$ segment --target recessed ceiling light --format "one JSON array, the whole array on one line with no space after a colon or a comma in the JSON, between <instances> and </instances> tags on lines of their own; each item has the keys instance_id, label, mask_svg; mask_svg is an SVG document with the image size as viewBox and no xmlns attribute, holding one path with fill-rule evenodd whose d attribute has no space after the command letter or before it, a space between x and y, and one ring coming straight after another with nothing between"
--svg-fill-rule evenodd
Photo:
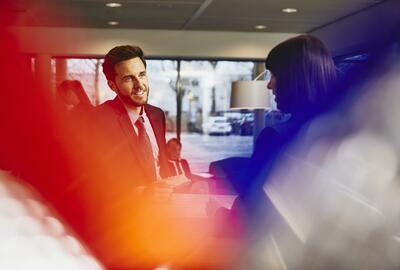
<instances>
[{"instance_id":1,"label":"recessed ceiling light","mask_svg":"<svg viewBox=\"0 0 400 270\"><path fill-rule=\"evenodd\" d=\"M264 25L256 25L255 28L259 30L266 29L266 26Z\"/></svg>"},{"instance_id":2,"label":"recessed ceiling light","mask_svg":"<svg viewBox=\"0 0 400 270\"><path fill-rule=\"evenodd\" d=\"M107 8L108 7L112 7L112 8L116 7L120 7L123 5L121 3L113 2L108 2L110 3L106 3Z\"/></svg>"},{"instance_id":3,"label":"recessed ceiling light","mask_svg":"<svg viewBox=\"0 0 400 270\"><path fill-rule=\"evenodd\" d=\"M108 24L114 26L119 24L119 22L117 21L109 21Z\"/></svg>"},{"instance_id":4,"label":"recessed ceiling light","mask_svg":"<svg viewBox=\"0 0 400 270\"><path fill-rule=\"evenodd\" d=\"M282 12L287 13L296 13L297 11L297 9L295 8L286 8L282 9Z\"/></svg>"}]
</instances>

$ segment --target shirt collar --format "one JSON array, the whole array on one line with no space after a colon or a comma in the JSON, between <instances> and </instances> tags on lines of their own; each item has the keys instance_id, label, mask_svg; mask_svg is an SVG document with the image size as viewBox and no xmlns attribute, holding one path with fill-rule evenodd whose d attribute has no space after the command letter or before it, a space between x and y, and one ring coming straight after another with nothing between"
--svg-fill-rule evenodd
<instances>
[{"instance_id":1,"label":"shirt collar","mask_svg":"<svg viewBox=\"0 0 400 270\"><path fill-rule=\"evenodd\" d=\"M146 112L144 108L144 106L142 106L141 114L140 114L133 110L129 107L123 102L122 103L126 110L128 114L130 119L131 119L132 123L136 123L136 122L140 115L141 116L145 118L147 117Z\"/></svg>"}]
</instances>

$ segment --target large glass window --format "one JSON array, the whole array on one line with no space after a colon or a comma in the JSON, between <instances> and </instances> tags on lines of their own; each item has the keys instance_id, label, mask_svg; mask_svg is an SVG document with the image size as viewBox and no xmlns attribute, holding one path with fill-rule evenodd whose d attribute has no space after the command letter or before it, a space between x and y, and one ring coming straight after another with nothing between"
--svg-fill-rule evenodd
<instances>
[{"instance_id":1,"label":"large glass window","mask_svg":"<svg viewBox=\"0 0 400 270\"><path fill-rule=\"evenodd\" d=\"M169 60L146 60L150 92L149 97L149 103L153 105L157 106L163 109L165 113L167 122L166 121L166 126L167 132L176 132L176 116L177 112L176 101L176 93L177 67L177 61Z\"/></svg>"},{"instance_id":2,"label":"large glass window","mask_svg":"<svg viewBox=\"0 0 400 270\"><path fill-rule=\"evenodd\" d=\"M188 159L193 172L207 172L209 164L212 161L234 156L247 157L251 155L253 144L253 139L251 129L251 111L229 111L231 83L236 80L251 80L255 73L255 63L250 61L230 61L180 60L181 92L182 96L181 131L181 139L183 146L183 157ZM148 59L147 64L150 92L149 103L162 108L167 114L167 139L176 137L177 113L177 94L176 90L178 70L178 60L162 60ZM115 93L109 89L101 65L104 60L95 58L61 58L54 61L65 61L64 66L66 70L66 76L62 79L72 79L81 81L92 103L97 105L115 97ZM61 72L54 70L59 84ZM55 64L56 68L62 66Z\"/></svg>"},{"instance_id":3,"label":"large glass window","mask_svg":"<svg viewBox=\"0 0 400 270\"><path fill-rule=\"evenodd\" d=\"M234 156L247 157L251 156L253 145L253 133L254 119L252 111L243 110L239 111L231 111L229 107L231 87L231 83L236 80L251 80L256 75L257 63L249 61L186 60L172 60L148 59L147 64L150 92L149 103L159 107L165 111L167 118L167 139L176 137L177 125L177 91L176 91L178 71L180 66L181 113L181 139L183 146L183 157L189 160L193 172L206 172L210 162ZM66 73L63 79L72 79L81 81L92 103L97 105L115 97L115 93L109 89L101 67L103 60L99 58L57 58L52 62L53 71L56 75L54 81L60 84L60 74ZM342 75L348 73L353 67L363 63L370 55L365 53L335 59L339 71ZM277 114L282 121L281 114L266 112L266 125L270 125L276 122ZM57 69L61 66L56 61L64 61L65 70L61 73Z\"/></svg>"},{"instance_id":4,"label":"large glass window","mask_svg":"<svg viewBox=\"0 0 400 270\"><path fill-rule=\"evenodd\" d=\"M102 67L103 59L66 59L67 70L66 79L75 80L80 80L92 104L97 105L102 103L107 100L111 99L115 97L115 93L111 91L107 91L108 87L106 79L102 72Z\"/></svg>"},{"instance_id":5,"label":"large glass window","mask_svg":"<svg viewBox=\"0 0 400 270\"><path fill-rule=\"evenodd\" d=\"M253 76L255 66L253 62L223 61L182 61L181 69L182 87L183 96L182 101L182 131L183 155L191 158L191 166L193 171L198 172L208 171L209 162L233 156L250 156L252 151L253 139L251 136L241 136L240 132L233 128L235 123L239 122L246 115L239 112L230 112L230 102L231 82L237 80L251 80Z\"/></svg>"}]
</instances>

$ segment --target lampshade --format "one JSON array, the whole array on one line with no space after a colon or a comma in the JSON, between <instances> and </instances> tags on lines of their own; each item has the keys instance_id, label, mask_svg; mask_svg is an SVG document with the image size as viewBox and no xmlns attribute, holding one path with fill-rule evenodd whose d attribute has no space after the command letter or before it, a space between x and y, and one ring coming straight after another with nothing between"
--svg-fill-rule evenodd
<instances>
[{"instance_id":1,"label":"lampshade","mask_svg":"<svg viewBox=\"0 0 400 270\"><path fill-rule=\"evenodd\" d=\"M236 81L232 82L231 100L230 104L230 108L235 109L265 109L271 107L271 91L268 90L266 86L268 81L252 80L253 81Z\"/></svg>"}]
</instances>

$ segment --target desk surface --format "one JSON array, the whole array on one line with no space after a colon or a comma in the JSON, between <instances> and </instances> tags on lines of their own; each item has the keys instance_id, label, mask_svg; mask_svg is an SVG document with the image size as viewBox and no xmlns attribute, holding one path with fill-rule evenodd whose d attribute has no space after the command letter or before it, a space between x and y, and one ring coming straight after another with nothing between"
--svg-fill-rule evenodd
<instances>
[{"instance_id":1,"label":"desk surface","mask_svg":"<svg viewBox=\"0 0 400 270\"><path fill-rule=\"evenodd\" d=\"M234 201L237 196L233 195L225 195L203 194L190 194L178 193L176 194L171 194L171 197L169 199L170 206L174 212L180 217L189 218L208 218L207 213L207 205L211 199L212 200L221 207L224 207L230 210Z\"/></svg>"},{"instance_id":2,"label":"desk surface","mask_svg":"<svg viewBox=\"0 0 400 270\"><path fill-rule=\"evenodd\" d=\"M185 239L185 258L180 256L171 261L171 265L178 267L180 269L231 269L232 264L242 253L244 247L239 239L215 237L215 230L219 225L213 217L209 217L207 208L211 199L213 204L230 209L237 196L233 195L199 194L172 193L161 198L157 203L161 207L168 211L168 218L173 221L174 226L179 227L179 236L174 239Z\"/></svg>"}]
</instances>

